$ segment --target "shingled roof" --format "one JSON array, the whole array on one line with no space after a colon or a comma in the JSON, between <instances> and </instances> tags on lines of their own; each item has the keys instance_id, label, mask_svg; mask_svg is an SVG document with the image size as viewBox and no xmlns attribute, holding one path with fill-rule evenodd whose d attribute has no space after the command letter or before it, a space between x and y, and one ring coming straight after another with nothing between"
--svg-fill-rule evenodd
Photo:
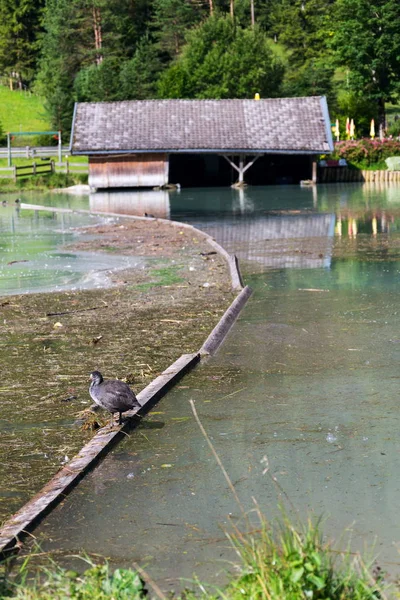
<instances>
[{"instance_id":1,"label":"shingled roof","mask_svg":"<svg viewBox=\"0 0 400 600\"><path fill-rule=\"evenodd\" d=\"M161 152L237 152L260 153L320 153L332 151L333 147L329 116L325 97L301 97L254 100L155 100L91 103L76 103L71 138L71 150L73 154L91 154Z\"/></svg>"}]
</instances>

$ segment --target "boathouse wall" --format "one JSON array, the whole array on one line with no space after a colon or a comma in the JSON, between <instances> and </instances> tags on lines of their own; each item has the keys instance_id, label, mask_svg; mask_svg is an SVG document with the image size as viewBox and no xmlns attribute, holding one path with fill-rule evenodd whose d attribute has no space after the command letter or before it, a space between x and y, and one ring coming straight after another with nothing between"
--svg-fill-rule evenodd
<instances>
[{"instance_id":1,"label":"boathouse wall","mask_svg":"<svg viewBox=\"0 0 400 600\"><path fill-rule=\"evenodd\" d=\"M89 183L90 187L99 188L148 187L165 186L168 182L169 164L168 155L164 153L137 153L139 154L111 155L89 155Z\"/></svg>"}]
</instances>

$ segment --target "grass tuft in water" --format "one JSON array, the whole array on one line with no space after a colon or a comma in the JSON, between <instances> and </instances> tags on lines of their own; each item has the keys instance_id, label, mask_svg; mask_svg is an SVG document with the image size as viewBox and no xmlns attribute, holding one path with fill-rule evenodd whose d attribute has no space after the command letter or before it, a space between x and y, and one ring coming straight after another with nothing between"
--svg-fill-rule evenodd
<instances>
[{"instance_id":1,"label":"grass tuft in water","mask_svg":"<svg viewBox=\"0 0 400 600\"><path fill-rule=\"evenodd\" d=\"M105 600L109 599L122 600L140 600L146 597L144 586L139 574L135 571L127 569L117 569L112 572L108 563L97 565L85 556L84 560L91 565L82 574L61 568L52 561L50 568L42 568L32 581L28 568L29 558L24 562L19 571L17 579L12 582L8 580L0 581L0 599L31 600L64 600L68 598L74 600Z\"/></svg>"},{"instance_id":2,"label":"grass tuft in water","mask_svg":"<svg viewBox=\"0 0 400 600\"><path fill-rule=\"evenodd\" d=\"M242 562L241 575L230 583L224 591L223 596L214 596L228 598L234 600L241 598L259 600L263 599L274 600L301 600L305 599L322 600L376 600L384 597L382 581L379 571L374 577L360 555L333 552L330 543L325 543L318 523L314 524L311 520L302 528L295 528L286 516L277 528L272 528L264 516L257 510L260 521L260 528L257 534L242 535L238 530L229 537Z\"/></svg>"}]
</instances>

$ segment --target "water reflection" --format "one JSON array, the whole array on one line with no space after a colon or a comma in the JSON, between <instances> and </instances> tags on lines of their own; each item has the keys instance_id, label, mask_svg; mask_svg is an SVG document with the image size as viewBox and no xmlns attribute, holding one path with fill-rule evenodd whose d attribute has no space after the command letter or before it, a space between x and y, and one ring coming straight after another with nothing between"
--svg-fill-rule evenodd
<instances>
[{"instance_id":1,"label":"water reflection","mask_svg":"<svg viewBox=\"0 0 400 600\"><path fill-rule=\"evenodd\" d=\"M101 191L90 194L89 201L90 210L101 212L117 213L140 216L151 216L168 219L170 218L170 203L169 192L166 190L141 191L132 190L130 191Z\"/></svg>"},{"instance_id":2,"label":"water reflection","mask_svg":"<svg viewBox=\"0 0 400 600\"><path fill-rule=\"evenodd\" d=\"M384 254L384 245L378 236L392 234L400 230L400 186L395 184L329 184L303 188L295 186L250 187L240 190L221 188L140 191L136 190L123 190L100 192L86 196L72 196L64 194L22 193L21 202L77 209L155 217L186 221L208 232L231 252L237 254L242 263L252 262L252 272L261 272L266 268L308 268L331 267L338 239L356 242L362 249L357 252L360 257L363 253L362 234L370 235L379 241L380 251ZM72 266L68 256L55 258L53 254L62 245L72 240L79 226L98 223L105 217L76 214L61 214L19 210L15 203L16 195L3 196L7 204L0 206L0 294L68 288L79 286L88 287L100 284L87 275L101 269L114 268L113 257L109 257L109 264L96 264L96 256L88 257L77 255ZM285 239L294 240L290 245L283 243Z\"/></svg>"}]
</instances>

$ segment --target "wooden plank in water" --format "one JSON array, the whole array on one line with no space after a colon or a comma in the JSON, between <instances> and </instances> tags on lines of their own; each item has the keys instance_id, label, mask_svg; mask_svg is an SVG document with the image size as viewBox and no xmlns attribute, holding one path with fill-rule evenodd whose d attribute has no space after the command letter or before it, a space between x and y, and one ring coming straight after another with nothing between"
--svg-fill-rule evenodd
<instances>
[{"instance_id":1,"label":"wooden plank in water","mask_svg":"<svg viewBox=\"0 0 400 600\"><path fill-rule=\"evenodd\" d=\"M210 334L200 350L200 354L214 354L222 343L226 336L238 317L242 309L253 292L250 287L246 286L235 299L225 313L219 322Z\"/></svg>"}]
</instances>

